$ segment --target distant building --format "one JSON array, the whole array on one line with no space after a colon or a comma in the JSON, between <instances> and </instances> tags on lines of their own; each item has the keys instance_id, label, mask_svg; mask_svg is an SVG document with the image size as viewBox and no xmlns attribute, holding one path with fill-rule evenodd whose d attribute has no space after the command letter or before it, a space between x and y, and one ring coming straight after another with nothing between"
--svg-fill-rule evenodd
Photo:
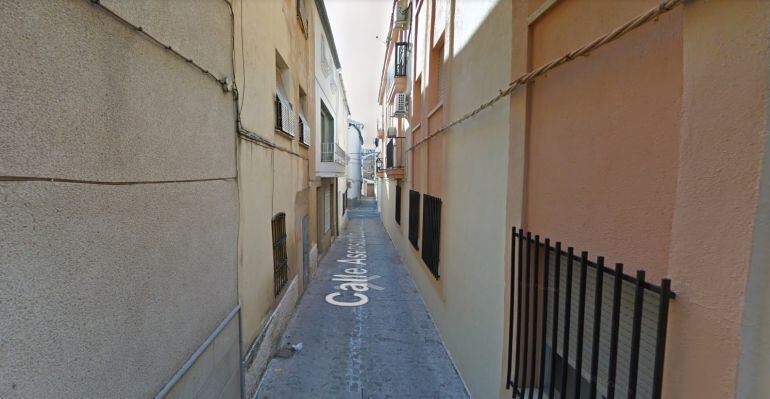
<instances>
[{"instance_id":1,"label":"distant building","mask_svg":"<svg viewBox=\"0 0 770 399\"><path fill-rule=\"evenodd\" d=\"M364 124L353 120L349 120L348 127L348 155L349 159L347 173L349 184L347 195L348 199L357 199L361 195L362 187L362 152L363 138L362 131Z\"/></svg>"},{"instance_id":2,"label":"distant building","mask_svg":"<svg viewBox=\"0 0 770 399\"><path fill-rule=\"evenodd\" d=\"M349 110L337 56L323 1L219 0L165 3L96 1L30 2L11 0L0 5L0 28L7 39L0 48L0 74L15 77L0 83L4 99L0 111L0 317L0 398L109 397L250 398L320 258L346 223L346 153Z\"/></svg>"},{"instance_id":3,"label":"distant building","mask_svg":"<svg viewBox=\"0 0 770 399\"><path fill-rule=\"evenodd\" d=\"M770 307L768 262L770 173L764 165L767 159L770 3L763 1L627 1L623 2L395 0L379 92L382 115L378 136L377 194L383 222L415 281L463 378L474 397L491 398L540 393L605 397L613 386L616 397L715 398L756 398L770 393ZM614 273L617 262L625 264L623 275ZM523 75L526 83L507 91ZM588 251L584 268L581 251Z\"/></svg>"}]
</instances>

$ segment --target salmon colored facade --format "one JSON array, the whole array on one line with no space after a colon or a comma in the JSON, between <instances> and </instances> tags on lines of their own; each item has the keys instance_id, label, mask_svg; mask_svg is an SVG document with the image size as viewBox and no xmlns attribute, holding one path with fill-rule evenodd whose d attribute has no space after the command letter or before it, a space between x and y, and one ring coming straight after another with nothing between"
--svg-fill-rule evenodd
<instances>
[{"instance_id":1,"label":"salmon colored facade","mask_svg":"<svg viewBox=\"0 0 770 399\"><path fill-rule=\"evenodd\" d=\"M471 118L446 130L441 129L491 98L517 78L590 43L661 4L654 0L612 2L584 0L485 1L395 0L380 96L384 118L381 140L383 166L378 179L378 198L384 223L408 267L471 394L475 397L511 397L507 382L509 302L511 291L511 228L515 226L603 257L608 265L622 261L629 276L642 268L653 285L668 277L676 297L670 302L661 395L665 398L760 398L770 392L770 311L768 262L770 258L767 147L770 77L770 2L698 0L663 3L671 9L582 57L576 57L523 86ZM433 275L423 255L425 203L419 209L418 249L410 243L410 190L441 198L439 276ZM397 43L408 43L408 72L398 84L388 84ZM386 164L389 125L397 126L397 163L405 170L394 176ZM410 96L407 116L391 117L399 91ZM408 29L399 23L399 10L409 13ZM497 74L500 67L508 69L504 79ZM401 220L393 213L398 200Z\"/></svg>"}]
</instances>

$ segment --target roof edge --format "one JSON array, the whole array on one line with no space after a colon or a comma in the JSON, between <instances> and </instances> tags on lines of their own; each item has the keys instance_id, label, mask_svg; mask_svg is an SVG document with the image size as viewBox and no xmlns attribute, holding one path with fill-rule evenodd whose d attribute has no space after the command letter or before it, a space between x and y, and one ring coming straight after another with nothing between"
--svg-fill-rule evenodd
<instances>
[{"instance_id":1,"label":"roof edge","mask_svg":"<svg viewBox=\"0 0 770 399\"><path fill-rule=\"evenodd\" d=\"M315 0L316 7L318 11L320 19L330 45L330 48L335 65L338 70L341 66L338 55L335 42L332 31L330 25L327 12L325 6L324 0Z\"/></svg>"}]
</instances>

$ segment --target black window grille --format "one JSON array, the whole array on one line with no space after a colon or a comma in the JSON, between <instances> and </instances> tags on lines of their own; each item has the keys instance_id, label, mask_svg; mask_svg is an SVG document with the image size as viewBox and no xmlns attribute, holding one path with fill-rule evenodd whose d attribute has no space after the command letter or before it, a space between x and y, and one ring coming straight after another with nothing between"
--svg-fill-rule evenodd
<instances>
[{"instance_id":1,"label":"black window grille","mask_svg":"<svg viewBox=\"0 0 770 399\"><path fill-rule=\"evenodd\" d=\"M407 65L408 43L404 42L399 42L395 44L394 71L394 75L397 77L402 77L407 75Z\"/></svg>"},{"instance_id":2,"label":"black window grille","mask_svg":"<svg viewBox=\"0 0 770 399\"><path fill-rule=\"evenodd\" d=\"M419 192L410 189L409 196L409 227L408 238L412 245L415 249L419 249L418 241L419 233L420 200L420 196Z\"/></svg>"},{"instance_id":3,"label":"black window grille","mask_svg":"<svg viewBox=\"0 0 770 399\"><path fill-rule=\"evenodd\" d=\"M395 204L395 220L400 226L401 222L401 187L400 185L396 185Z\"/></svg>"},{"instance_id":4,"label":"black window grille","mask_svg":"<svg viewBox=\"0 0 770 399\"><path fill-rule=\"evenodd\" d=\"M274 295L277 297L288 281L288 264L286 240L285 213L279 213L273 217L271 224L272 226L273 249L274 271Z\"/></svg>"},{"instance_id":5,"label":"black window grille","mask_svg":"<svg viewBox=\"0 0 770 399\"><path fill-rule=\"evenodd\" d=\"M660 399L661 393L669 301L676 296L670 289L670 280L664 278L659 286L645 282L645 273L642 269L633 277L623 273L623 264L616 264L614 268L605 267L603 256L591 261L584 250L579 257L571 246L565 252L558 241L553 247L549 238L541 241L540 236L514 229L512 234L511 271L511 293L509 305L507 388L513 389L513 397L581 398L645 398Z\"/></svg>"},{"instance_id":6,"label":"black window grille","mask_svg":"<svg viewBox=\"0 0 770 399\"><path fill-rule=\"evenodd\" d=\"M434 197L424 193L423 198L423 237L422 258L428 268L437 280L439 277L439 263L441 212L441 208L442 202L440 198Z\"/></svg>"},{"instance_id":7,"label":"black window grille","mask_svg":"<svg viewBox=\"0 0 770 399\"><path fill-rule=\"evenodd\" d=\"M348 190L347 188L343 194L343 198L342 205L343 209L342 210L342 214L344 215L347 209L348 205Z\"/></svg>"},{"instance_id":8,"label":"black window grille","mask_svg":"<svg viewBox=\"0 0 770 399\"><path fill-rule=\"evenodd\" d=\"M282 107L281 101L278 95L275 95L274 99L275 105L275 125L276 129L280 130L284 130L283 122Z\"/></svg>"},{"instance_id":9,"label":"black window grille","mask_svg":"<svg viewBox=\"0 0 770 399\"><path fill-rule=\"evenodd\" d=\"M390 169L394 167L394 139L391 139L386 146L386 168Z\"/></svg>"}]
</instances>

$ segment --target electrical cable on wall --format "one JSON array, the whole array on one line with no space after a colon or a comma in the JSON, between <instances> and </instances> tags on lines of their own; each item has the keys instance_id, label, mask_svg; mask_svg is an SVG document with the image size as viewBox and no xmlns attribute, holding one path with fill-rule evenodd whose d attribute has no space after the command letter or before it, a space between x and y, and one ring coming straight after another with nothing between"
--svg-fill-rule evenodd
<instances>
[{"instance_id":1,"label":"electrical cable on wall","mask_svg":"<svg viewBox=\"0 0 770 399\"><path fill-rule=\"evenodd\" d=\"M227 77L219 78L191 58L182 54L171 46L163 42L139 26L127 20L108 7L101 3L101 0L86 0L94 6L99 8L112 17L127 26L144 36L157 45L197 69L205 75L217 82L225 92L231 92L235 82L231 83Z\"/></svg>"},{"instance_id":2,"label":"electrical cable on wall","mask_svg":"<svg viewBox=\"0 0 770 399\"><path fill-rule=\"evenodd\" d=\"M629 32L651 21L656 20L661 15L670 11L676 6L684 2L684 0L667 0L662 2L657 6L629 21L619 27L587 44L554 60L520 76L509 84L505 89L501 89L496 96L459 118L431 133L426 137L413 144L407 151L411 150L434 136L479 114L516 90L548 72L581 56L587 56L593 51L623 36Z\"/></svg>"}]
</instances>

